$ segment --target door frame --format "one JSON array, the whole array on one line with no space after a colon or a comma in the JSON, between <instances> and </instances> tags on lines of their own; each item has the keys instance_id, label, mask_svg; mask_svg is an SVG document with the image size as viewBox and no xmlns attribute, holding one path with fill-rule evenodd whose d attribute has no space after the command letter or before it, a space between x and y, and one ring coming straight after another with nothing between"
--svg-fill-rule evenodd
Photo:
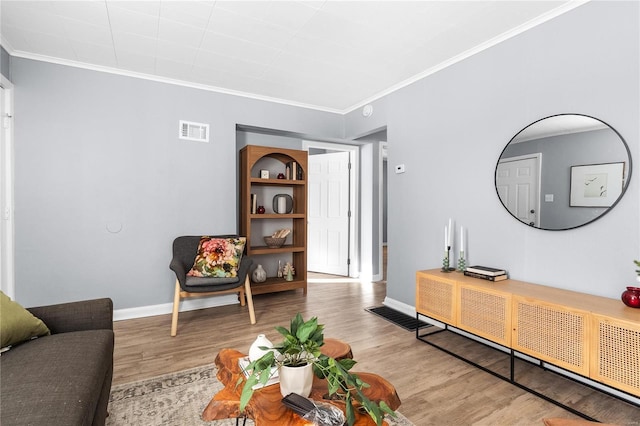
<instances>
[{"instance_id":1,"label":"door frame","mask_svg":"<svg viewBox=\"0 0 640 426\"><path fill-rule=\"evenodd\" d=\"M360 275L359 236L359 213L357 200L359 200L359 169L360 147L356 145L351 145L328 142L324 142L309 140L303 140L302 143L303 150L307 151L311 148L325 149L335 151L346 151L350 153L350 160L351 166L349 172L350 187L349 194L349 207L351 214L349 218L348 244L349 268L349 277L356 278Z\"/></svg>"},{"instance_id":2,"label":"door frame","mask_svg":"<svg viewBox=\"0 0 640 426\"><path fill-rule=\"evenodd\" d=\"M13 85L5 76L0 74L0 85L3 91L2 115L0 119L0 130L3 142L0 146L0 187L0 278L2 291L11 298L15 300L15 234L14 211L14 150L13 127Z\"/></svg>"}]
</instances>

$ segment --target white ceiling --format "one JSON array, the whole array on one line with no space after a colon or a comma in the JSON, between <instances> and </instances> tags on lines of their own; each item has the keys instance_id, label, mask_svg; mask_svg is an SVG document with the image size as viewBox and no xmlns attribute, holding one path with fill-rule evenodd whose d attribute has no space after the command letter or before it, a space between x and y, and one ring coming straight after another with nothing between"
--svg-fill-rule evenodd
<instances>
[{"instance_id":1,"label":"white ceiling","mask_svg":"<svg viewBox=\"0 0 640 426\"><path fill-rule=\"evenodd\" d=\"M377 98L584 3L580 1L241 1L17 1L1 0L0 5L1 44L11 55L137 76L342 113L348 112Z\"/></svg>"}]
</instances>

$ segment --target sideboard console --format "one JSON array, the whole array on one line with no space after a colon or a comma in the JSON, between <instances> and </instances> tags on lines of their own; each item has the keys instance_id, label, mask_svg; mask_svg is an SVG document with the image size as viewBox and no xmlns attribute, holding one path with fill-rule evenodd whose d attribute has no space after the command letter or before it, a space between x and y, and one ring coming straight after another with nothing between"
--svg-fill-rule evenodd
<instances>
[{"instance_id":1,"label":"sideboard console","mask_svg":"<svg viewBox=\"0 0 640 426\"><path fill-rule=\"evenodd\" d=\"M640 396L640 310L628 307L618 300L514 280L495 282L468 277L456 272L446 273L436 269L416 272L416 308L417 318L426 317L476 336L504 348L511 353L511 378L500 377L513 382L513 354L521 354L605 385L629 395L634 399ZM416 333L417 338L429 344L428 337L432 333L420 334L419 329Z\"/></svg>"}]
</instances>

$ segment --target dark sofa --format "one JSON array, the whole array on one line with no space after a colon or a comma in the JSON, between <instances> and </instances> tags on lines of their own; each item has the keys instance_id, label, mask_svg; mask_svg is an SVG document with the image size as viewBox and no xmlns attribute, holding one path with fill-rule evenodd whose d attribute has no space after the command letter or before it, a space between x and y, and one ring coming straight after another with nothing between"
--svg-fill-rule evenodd
<instances>
[{"instance_id":1,"label":"dark sofa","mask_svg":"<svg viewBox=\"0 0 640 426\"><path fill-rule=\"evenodd\" d=\"M113 305L111 299L104 298L27 309L50 328L51 334L15 346L0 356L0 422L3 426L30 425L104 425L107 414L107 406L112 382L114 337L113 330Z\"/></svg>"}]
</instances>

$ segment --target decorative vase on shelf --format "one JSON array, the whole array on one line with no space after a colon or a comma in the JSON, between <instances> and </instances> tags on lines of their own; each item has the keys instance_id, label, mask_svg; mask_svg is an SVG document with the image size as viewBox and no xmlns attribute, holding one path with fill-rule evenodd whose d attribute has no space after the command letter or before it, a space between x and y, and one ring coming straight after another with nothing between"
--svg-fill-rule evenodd
<instances>
[{"instance_id":1,"label":"decorative vase on shelf","mask_svg":"<svg viewBox=\"0 0 640 426\"><path fill-rule=\"evenodd\" d=\"M249 349L249 360L254 361L260 358L269 351L268 350L264 350L259 347L267 347L271 348L273 345L271 341L263 334L259 334L256 339L251 345Z\"/></svg>"},{"instance_id":2,"label":"decorative vase on shelf","mask_svg":"<svg viewBox=\"0 0 640 426\"><path fill-rule=\"evenodd\" d=\"M293 275L291 269L288 269L286 274L285 279L287 281L293 281Z\"/></svg>"},{"instance_id":3,"label":"decorative vase on shelf","mask_svg":"<svg viewBox=\"0 0 640 426\"><path fill-rule=\"evenodd\" d=\"M264 206L258 206L257 209L257 213L260 214L265 214L266 211Z\"/></svg>"},{"instance_id":4,"label":"decorative vase on shelf","mask_svg":"<svg viewBox=\"0 0 640 426\"><path fill-rule=\"evenodd\" d=\"M256 268L254 270L252 274L252 280L257 283L260 283L266 281L267 275L261 264L258 264Z\"/></svg>"},{"instance_id":5,"label":"decorative vase on shelf","mask_svg":"<svg viewBox=\"0 0 640 426\"><path fill-rule=\"evenodd\" d=\"M622 293L621 299L625 305L634 308L640 308L640 287L635 287L629 286L626 291Z\"/></svg>"}]
</instances>

